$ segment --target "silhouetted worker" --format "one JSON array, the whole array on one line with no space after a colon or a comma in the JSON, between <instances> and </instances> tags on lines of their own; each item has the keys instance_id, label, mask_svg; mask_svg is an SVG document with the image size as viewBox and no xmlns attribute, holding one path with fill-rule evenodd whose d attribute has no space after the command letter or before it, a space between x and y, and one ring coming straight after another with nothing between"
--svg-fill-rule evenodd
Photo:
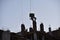
<instances>
[{"instance_id":1,"label":"silhouetted worker","mask_svg":"<svg viewBox=\"0 0 60 40\"><path fill-rule=\"evenodd\" d=\"M33 32L33 30L30 26L29 31L29 32Z\"/></svg>"},{"instance_id":2,"label":"silhouetted worker","mask_svg":"<svg viewBox=\"0 0 60 40\"><path fill-rule=\"evenodd\" d=\"M21 24L21 32L24 32L25 30L25 25L23 24Z\"/></svg>"},{"instance_id":3,"label":"silhouetted worker","mask_svg":"<svg viewBox=\"0 0 60 40\"><path fill-rule=\"evenodd\" d=\"M42 22L40 25L40 31L44 31L44 26Z\"/></svg>"},{"instance_id":4,"label":"silhouetted worker","mask_svg":"<svg viewBox=\"0 0 60 40\"><path fill-rule=\"evenodd\" d=\"M33 37L34 35L34 40L37 40L37 36L36 31L37 31L36 22L36 16L35 18L34 13L30 13L30 15L28 16L30 16L33 23L33 28L34 32Z\"/></svg>"},{"instance_id":5,"label":"silhouetted worker","mask_svg":"<svg viewBox=\"0 0 60 40\"><path fill-rule=\"evenodd\" d=\"M36 16L35 18L34 13L30 13L29 18L30 16L33 23L33 30L36 31L37 31L36 22Z\"/></svg>"},{"instance_id":6,"label":"silhouetted worker","mask_svg":"<svg viewBox=\"0 0 60 40\"><path fill-rule=\"evenodd\" d=\"M51 27L49 27L49 32L51 32Z\"/></svg>"}]
</instances>

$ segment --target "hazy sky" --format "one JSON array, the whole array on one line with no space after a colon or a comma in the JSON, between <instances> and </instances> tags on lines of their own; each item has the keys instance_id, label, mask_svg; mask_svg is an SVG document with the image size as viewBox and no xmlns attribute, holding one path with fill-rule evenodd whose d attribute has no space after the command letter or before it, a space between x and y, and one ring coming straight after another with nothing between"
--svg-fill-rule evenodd
<instances>
[{"instance_id":1,"label":"hazy sky","mask_svg":"<svg viewBox=\"0 0 60 40\"><path fill-rule=\"evenodd\" d=\"M4 29L4 30L8 29L12 31L12 32L16 32L21 31L21 27L20 27L22 23L24 23L26 27L27 30L32 24L32 23L29 17L30 9L30 0L0 0L0 29ZM38 31L40 28L39 27L41 26L39 26L41 22L43 22L45 31L48 31L49 25L51 25L52 30L55 30L59 28L60 26L60 0L31 0L31 12L34 12L37 19L37 25L38 29L37 27Z\"/></svg>"}]
</instances>

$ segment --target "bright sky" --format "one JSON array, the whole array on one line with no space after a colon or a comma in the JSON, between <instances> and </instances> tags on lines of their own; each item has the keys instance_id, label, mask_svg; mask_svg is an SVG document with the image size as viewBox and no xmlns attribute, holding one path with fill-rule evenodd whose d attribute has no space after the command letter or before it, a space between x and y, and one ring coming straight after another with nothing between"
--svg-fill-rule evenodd
<instances>
[{"instance_id":1,"label":"bright sky","mask_svg":"<svg viewBox=\"0 0 60 40\"><path fill-rule=\"evenodd\" d=\"M4 30L8 29L12 31L13 32L17 32L21 31L21 27L20 27L22 23L24 23L26 27L27 30L31 25L32 24L30 18L29 19L30 7L30 0L0 0L0 29L4 29ZM52 30L55 30L59 28L60 26L60 20L59 22L60 18L60 0L31 0L31 11L34 12L37 19L37 27L38 31L40 28L39 27L41 26L39 26L42 21L44 23L44 27L45 31L48 31L49 25L51 25Z\"/></svg>"}]
</instances>

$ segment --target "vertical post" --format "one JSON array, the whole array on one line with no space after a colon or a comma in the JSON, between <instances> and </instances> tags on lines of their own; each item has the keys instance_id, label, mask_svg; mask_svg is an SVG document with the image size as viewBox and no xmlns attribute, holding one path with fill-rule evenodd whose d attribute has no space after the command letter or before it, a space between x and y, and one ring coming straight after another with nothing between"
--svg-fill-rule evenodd
<instances>
[{"instance_id":1,"label":"vertical post","mask_svg":"<svg viewBox=\"0 0 60 40\"><path fill-rule=\"evenodd\" d=\"M10 31L8 29L7 31L3 31L2 36L2 40L10 40Z\"/></svg>"},{"instance_id":2,"label":"vertical post","mask_svg":"<svg viewBox=\"0 0 60 40\"><path fill-rule=\"evenodd\" d=\"M44 36L42 36L42 40L44 40Z\"/></svg>"},{"instance_id":3,"label":"vertical post","mask_svg":"<svg viewBox=\"0 0 60 40\"><path fill-rule=\"evenodd\" d=\"M37 35L35 31L34 34L34 40L37 40Z\"/></svg>"}]
</instances>

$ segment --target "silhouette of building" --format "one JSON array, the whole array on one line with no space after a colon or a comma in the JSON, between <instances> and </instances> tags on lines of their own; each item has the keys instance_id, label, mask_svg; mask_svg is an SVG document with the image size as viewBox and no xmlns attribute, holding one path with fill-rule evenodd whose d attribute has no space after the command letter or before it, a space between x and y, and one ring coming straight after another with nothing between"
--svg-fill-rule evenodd
<instances>
[{"instance_id":1,"label":"silhouette of building","mask_svg":"<svg viewBox=\"0 0 60 40\"><path fill-rule=\"evenodd\" d=\"M51 32L51 27L49 27L49 32L45 32L44 29L44 24L42 22L40 25L40 31L37 31L37 29L36 18L34 14L35 13L30 13L29 17L30 17L32 21L33 27L31 27L29 28L29 32L27 32L27 29L26 29L24 24L21 24L21 32L15 33L11 32L8 30L9 31L0 30L0 40L60 40L60 28L56 30L52 31Z\"/></svg>"}]
</instances>

